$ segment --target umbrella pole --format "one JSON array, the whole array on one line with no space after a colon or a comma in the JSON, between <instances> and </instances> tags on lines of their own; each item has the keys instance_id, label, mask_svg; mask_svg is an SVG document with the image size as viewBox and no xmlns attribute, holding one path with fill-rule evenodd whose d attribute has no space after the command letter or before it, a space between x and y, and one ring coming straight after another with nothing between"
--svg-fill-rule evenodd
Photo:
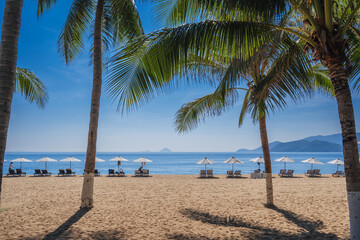
<instances>
[{"instance_id":1,"label":"umbrella pole","mask_svg":"<svg viewBox=\"0 0 360 240\"><path fill-rule=\"evenodd\" d=\"M284 162L284 168L286 171L286 162Z\"/></svg>"},{"instance_id":2,"label":"umbrella pole","mask_svg":"<svg viewBox=\"0 0 360 240\"><path fill-rule=\"evenodd\" d=\"M47 170L47 162L45 160L45 170Z\"/></svg>"},{"instance_id":3,"label":"umbrella pole","mask_svg":"<svg viewBox=\"0 0 360 240\"><path fill-rule=\"evenodd\" d=\"M313 170L313 164L311 164L311 170Z\"/></svg>"},{"instance_id":4,"label":"umbrella pole","mask_svg":"<svg viewBox=\"0 0 360 240\"><path fill-rule=\"evenodd\" d=\"M22 171L22 162L20 162L20 168Z\"/></svg>"},{"instance_id":5,"label":"umbrella pole","mask_svg":"<svg viewBox=\"0 0 360 240\"><path fill-rule=\"evenodd\" d=\"M232 171L234 171L234 162L232 165Z\"/></svg>"},{"instance_id":6,"label":"umbrella pole","mask_svg":"<svg viewBox=\"0 0 360 240\"><path fill-rule=\"evenodd\" d=\"M205 164L205 170L206 172L206 168L207 164Z\"/></svg>"},{"instance_id":7,"label":"umbrella pole","mask_svg":"<svg viewBox=\"0 0 360 240\"><path fill-rule=\"evenodd\" d=\"M70 162L70 170L71 168L71 160Z\"/></svg>"},{"instance_id":8,"label":"umbrella pole","mask_svg":"<svg viewBox=\"0 0 360 240\"><path fill-rule=\"evenodd\" d=\"M337 163L337 172L338 170L339 165Z\"/></svg>"}]
</instances>

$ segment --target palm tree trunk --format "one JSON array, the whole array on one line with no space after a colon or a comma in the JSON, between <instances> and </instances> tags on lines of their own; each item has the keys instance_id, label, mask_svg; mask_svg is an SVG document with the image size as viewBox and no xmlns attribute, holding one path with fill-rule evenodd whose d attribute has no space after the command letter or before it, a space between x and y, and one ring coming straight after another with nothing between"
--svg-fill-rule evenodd
<instances>
[{"instance_id":1,"label":"palm tree trunk","mask_svg":"<svg viewBox=\"0 0 360 240\"><path fill-rule=\"evenodd\" d=\"M267 206L270 207L274 206L273 193L272 177L271 162L269 146L267 133L266 124L266 119L265 114L263 117L259 119L260 134L264 159L265 168L266 182Z\"/></svg>"},{"instance_id":2,"label":"palm tree trunk","mask_svg":"<svg viewBox=\"0 0 360 240\"><path fill-rule=\"evenodd\" d=\"M92 208L93 206L94 171L95 167L96 149L97 137L98 123L100 103L101 89L102 85L102 38L101 34L102 30L102 19L104 4L104 0L98 0L95 19L94 40L94 53L93 84L91 104L90 120L89 127L88 138L88 142L84 175L82 194L81 201L81 208Z\"/></svg>"},{"instance_id":3,"label":"palm tree trunk","mask_svg":"<svg viewBox=\"0 0 360 240\"><path fill-rule=\"evenodd\" d=\"M350 223L350 229L351 239L360 239L360 170L359 153L357 141L354 114L350 88L349 88L347 72L341 61L333 61L328 66L331 80L334 87L337 102L340 121L342 132L345 175L346 175L346 182L348 202Z\"/></svg>"},{"instance_id":4,"label":"palm tree trunk","mask_svg":"<svg viewBox=\"0 0 360 240\"><path fill-rule=\"evenodd\" d=\"M5 4L1 35L0 52L0 202L1 200L3 164L6 147L7 135L10 117L11 107L15 83L18 48L18 41L21 23L21 15L23 3L23 0L6 0Z\"/></svg>"}]
</instances>

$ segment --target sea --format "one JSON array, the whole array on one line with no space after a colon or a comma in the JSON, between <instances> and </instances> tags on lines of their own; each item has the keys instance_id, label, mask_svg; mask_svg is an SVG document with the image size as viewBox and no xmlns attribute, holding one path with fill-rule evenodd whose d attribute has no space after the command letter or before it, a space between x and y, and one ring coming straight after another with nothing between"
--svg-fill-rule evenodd
<instances>
[{"instance_id":1,"label":"sea","mask_svg":"<svg viewBox=\"0 0 360 240\"><path fill-rule=\"evenodd\" d=\"M118 169L117 162L108 161L117 156L121 156L129 160L128 162L122 162L120 166L126 174L133 174L142 164L133 161L138 158L144 157L153 161L146 164L145 168L150 170L150 174L169 175L192 175L199 174L199 171L205 167L204 165L196 164L196 162L206 157L216 162L216 164L207 165L207 169L213 169L215 175L217 174L221 175L226 174L226 171L232 169L232 164L227 164L223 162L232 157L234 157L244 162L244 164L234 164L234 170L241 170L243 174L249 174L258 168L258 164L248 161L261 155L261 153L245 153L223 152L171 152L167 153L161 152L108 152L104 153L98 153L97 157L102 159L106 162L96 162L96 167L102 176L107 174L109 169ZM75 171L77 176L83 174L85 162L86 154L77 152L60 152L62 153L48 152L9 152L5 154L5 158L3 174L8 173L8 167L11 161L17 158L22 157L34 161L21 164L22 171L30 175L34 173L34 169L45 169L45 162L36 162L39 158L48 157L58 160L57 162L47 162L47 170L53 174L57 174L60 169L65 169L70 167L71 163L58 161L70 156L81 160L81 162L71 162L72 171ZM320 169L322 174L329 174L336 171L338 166L326 163L337 158L343 159L343 152L314 152L308 153L304 152L298 153L293 152L289 153L279 152L271 153L272 169L273 174L279 173L280 169L284 169L284 163L273 161L276 159L285 156L297 161L293 163L286 163L286 168L295 170L294 174L302 174L311 168L311 164L300 162L303 160L313 157L325 164L322 165L314 165L313 168ZM20 162L13 162L14 168L20 168ZM344 166L339 166L339 170L343 170ZM264 171L264 164L259 167Z\"/></svg>"}]
</instances>

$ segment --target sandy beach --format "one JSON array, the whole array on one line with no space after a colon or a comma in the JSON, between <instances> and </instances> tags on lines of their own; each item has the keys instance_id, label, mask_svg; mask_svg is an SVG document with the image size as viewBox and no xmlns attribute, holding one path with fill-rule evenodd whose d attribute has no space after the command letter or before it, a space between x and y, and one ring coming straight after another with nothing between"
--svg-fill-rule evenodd
<instances>
[{"instance_id":1,"label":"sandy beach","mask_svg":"<svg viewBox=\"0 0 360 240\"><path fill-rule=\"evenodd\" d=\"M123 178L97 177L95 181L95 207L88 212L79 210L82 181L83 177L37 177L5 178L3 182L3 198L0 214L0 239L345 239L349 238L349 224L345 185L345 179L326 176L317 179L300 176L290 179L273 178L276 208L270 209L265 207L265 179L226 179L223 175L216 179L199 179L195 176L187 175L156 175L148 178L127 177Z\"/></svg>"}]
</instances>

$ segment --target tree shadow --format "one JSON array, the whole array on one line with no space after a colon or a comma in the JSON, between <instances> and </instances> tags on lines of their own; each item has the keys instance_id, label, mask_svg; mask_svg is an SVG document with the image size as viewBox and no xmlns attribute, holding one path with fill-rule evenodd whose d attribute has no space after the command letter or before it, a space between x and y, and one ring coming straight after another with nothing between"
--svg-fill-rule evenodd
<instances>
[{"instance_id":1,"label":"tree shadow","mask_svg":"<svg viewBox=\"0 0 360 240\"><path fill-rule=\"evenodd\" d=\"M245 228L251 231L240 231L241 236L238 237L249 239L320 239L339 239L335 234L329 233L329 234L317 231L323 226L323 222L319 220L315 221L308 219L306 219L292 212L277 208L278 207L272 207L271 209L283 215L287 219L301 228L301 232L295 234L284 232L278 229L265 227L258 224L249 222L239 217L214 215L206 212L202 212L191 209L185 209L180 211L180 213L192 220L199 221L209 224L225 227ZM203 236L175 234L167 236L171 239L204 239Z\"/></svg>"},{"instance_id":2,"label":"tree shadow","mask_svg":"<svg viewBox=\"0 0 360 240\"><path fill-rule=\"evenodd\" d=\"M66 231L74 224L80 220L83 216L91 210L91 209L84 208L80 208L80 209L54 231L46 235L43 239L44 240L49 240L56 239Z\"/></svg>"}]
</instances>

